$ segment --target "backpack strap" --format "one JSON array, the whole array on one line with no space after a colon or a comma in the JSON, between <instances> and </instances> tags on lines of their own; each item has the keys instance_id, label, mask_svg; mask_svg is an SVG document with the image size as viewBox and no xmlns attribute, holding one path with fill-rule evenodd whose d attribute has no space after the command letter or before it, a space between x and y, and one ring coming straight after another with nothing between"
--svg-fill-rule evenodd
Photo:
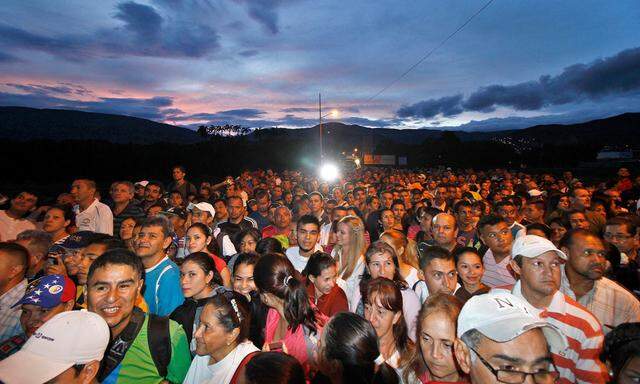
<instances>
[{"instance_id":1,"label":"backpack strap","mask_svg":"<svg viewBox=\"0 0 640 384\"><path fill-rule=\"evenodd\" d=\"M236 384L239 378L240 373L242 370L254 356L260 352L261 351L254 351L245 356L236 369L229 383L230 384Z\"/></svg>"},{"instance_id":2,"label":"backpack strap","mask_svg":"<svg viewBox=\"0 0 640 384\"><path fill-rule=\"evenodd\" d=\"M171 355L172 349L170 337L169 318L149 314L148 325L148 343L152 358L160 376L164 379L168 373L168 367L171 360Z\"/></svg>"}]
</instances>

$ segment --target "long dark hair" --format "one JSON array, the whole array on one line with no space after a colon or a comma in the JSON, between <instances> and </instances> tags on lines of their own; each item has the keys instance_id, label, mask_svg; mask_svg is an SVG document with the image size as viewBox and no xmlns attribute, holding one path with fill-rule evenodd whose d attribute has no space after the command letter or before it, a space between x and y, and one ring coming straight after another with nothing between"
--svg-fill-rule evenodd
<instances>
[{"instance_id":1,"label":"long dark hair","mask_svg":"<svg viewBox=\"0 0 640 384\"><path fill-rule=\"evenodd\" d=\"M216 294L207 300L205 307L211 305L215 307L214 315L218 321L227 332L231 332L234 328L239 328L239 333L236 342L240 343L248 338L251 319L251 314L248 303L245 297L241 294L223 287L220 287L216 290Z\"/></svg>"},{"instance_id":2,"label":"long dark hair","mask_svg":"<svg viewBox=\"0 0 640 384\"><path fill-rule=\"evenodd\" d=\"M338 364L342 383L357 384L398 383L399 379L394 370L386 363L381 364L377 371L375 361L379 355L378 338L374 329L370 322L356 314L348 312L339 312L328 322L323 330L322 343L319 358L321 369L324 362L328 362L333 369Z\"/></svg>"},{"instance_id":3,"label":"long dark hair","mask_svg":"<svg viewBox=\"0 0 640 384\"><path fill-rule=\"evenodd\" d=\"M278 352L259 352L246 364L245 376L249 384L269 383L270 384L305 384L305 375L301 364L297 359L289 355Z\"/></svg>"},{"instance_id":4,"label":"long dark hair","mask_svg":"<svg viewBox=\"0 0 640 384\"><path fill-rule=\"evenodd\" d=\"M316 322L316 315L310 304L307 294L305 286L302 282L302 278L287 258L280 254L270 253L262 256L254 268L254 280L257 287L260 291L270 293L279 298L284 300L284 315L294 333L300 325L306 326L313 333L317 333Z\"/></svg>"},{"instance_id":5,"label":"long dark hair","mask_svg":"<svg viewBox=\"0 0 640 384\"><path fill-rule=\"evenodd\" d=\"M213 254L218 254L219 252L216 240L213 236L211 228L204 224L197 222L199 223L194 223L187 229L186 233L193 228L196 228L207 237L213 237L209 244L206 245L206 249Z\"/></svg>"},{"instance_id":6,"label":"long dark hair","mask_svg":"<svg viewBox=\"0 0 640 384\"><path fill-rule=\"evenodd\" d=\"M182 265L187 262L192 262L198 265L203 271L206 277L211 271L213 273L213 277L209 284L210 286L214 287L223 285L223 281L219 273L216 268L213 260L210 255L204 252L196 252L189 255L183 260Z\"/></svg>"}]
</instances>

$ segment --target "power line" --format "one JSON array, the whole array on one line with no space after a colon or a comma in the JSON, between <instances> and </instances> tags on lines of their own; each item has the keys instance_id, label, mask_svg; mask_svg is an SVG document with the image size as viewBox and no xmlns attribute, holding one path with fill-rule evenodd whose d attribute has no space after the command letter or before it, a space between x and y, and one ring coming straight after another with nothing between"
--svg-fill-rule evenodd
<instances>
[{"instance_id":1,"label":"power line","mask_svg":"<svg viewBox=\"0 0 640 384\"><path fill-rule=\"evenodd\" d=\"M459 32L467 25L477 16L487 8L494 0L490 0L485 4L475 13L470 17L461 25L436 46L423 56L420 60L415 63L404 72L400 76L395 79L373 96L366 100L366 102L370 102L395 84L423 62L429 57L437 50L443 46L449 40L453 37Z\"/></svg>"}]
</instances>

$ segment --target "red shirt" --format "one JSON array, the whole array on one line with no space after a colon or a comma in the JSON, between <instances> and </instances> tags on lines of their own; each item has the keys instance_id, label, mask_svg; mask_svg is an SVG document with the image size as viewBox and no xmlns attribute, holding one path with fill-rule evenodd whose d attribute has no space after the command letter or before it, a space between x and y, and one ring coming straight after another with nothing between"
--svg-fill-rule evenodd
<instances>
[{"instance_id":1,"label":"red shirt","mask_svg":"<svg viewBox=\"0 0 640 384\"><path fill-rule=\"evenodd\" d=\"M221 273L223 269L227 267L227 265L223 259L219 257L214 254L212 254L210 255L213 260L215 264L216 270L219 272L217 273Z\"/></svg>"},{"instance_id":2,"label":"red shirt","mask_svg":"<svg viewBox=\"0 0 640 384\"><path fill-rule=\"evenodd\" d=\"M315 288L313 284L309 282L307 286L307 291L310 301L314 303L319 311L328 317L332 317L336 313L349 310L347 298L343 290L336 284L329 293L321 296L316 301L315 294Z\"/></svg>"}]
</instances>

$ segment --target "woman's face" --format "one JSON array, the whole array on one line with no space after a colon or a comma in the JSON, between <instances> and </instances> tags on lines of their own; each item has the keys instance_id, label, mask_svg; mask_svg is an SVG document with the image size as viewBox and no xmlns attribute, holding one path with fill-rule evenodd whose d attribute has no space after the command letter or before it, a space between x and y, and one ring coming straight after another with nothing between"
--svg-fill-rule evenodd
<instances>
[{"instance_id":1,"label":"woman's face","mask_svg":"<svg viewBox=\"0 0 640 384\"><path fill-rule=\"evenodd\" d=\"M564 211L568 211L570 206L570 200L568 196L564 196L560 198L557 205L557 208Z\"/></svg>"},{"instance_id":2,"label":"woman's face","mask_svg":"<svg viewBox=\"0 0 640 384\"><path fill-rule=\"evenodd\" d=\"M186 236L186 242L187 248L191 254L192 253L203 251L207 252L206 246L211 242L211 237L205 235L199 228L195 227L188 230Z\"/></svg>"},{"instance_id":3,"label":"woman's face","mask_svg":"<svg viewBox=\"0 0 640 384\"><path fill-rule=\"evenodd\" d=\"M554 244L558 244L567 231L565 227L554 222L550 224L551 232L552 230L551 240Z\"/></svg>"},{"instance_id":4,"label":"woman's face","mask_svg":"<svg viewBox=\"0 0 640 384\"><path fill-rule=\"evenodd\" d=\"M213 272L211 272L207 275L201 267L196 262L188 261L181 265L180 270L180 282L183 294L187 298L193 297L195 299L200 299L208 296L210 285L209 285L213 277Z\"/></svg>"},{"instance_id":5,"label":"woman's face","mask_svg":"<svg viewBox=\"0 0 640 384\"><path fill-rule=\"evenodd\" d=\"M390 254L386 252L378 253L371 256L370 260L367 266L372 279L383 277L392 280L394 276L396 268L394 263L393 258Z\"/></svg>"},{"instance_id":6,"label":"woman's face","mask_svg":"<svg viewBox=\"0 0 640 384\"><path fill-rule=\"evenodd\" d=\"M209 304L204 307L200 317L200 324L195 333L196 345L196 353L201 356L206 355L211 355L228 347L227 343L233 342L233 336L220 323L216 315L217 309L214 305Z\"/></svg>"},{"instance_id":7,"label":"woman's face","mask_svg":"<svg viewBox=\"0 0 640 384\"><path fill-rule=\"evenodd\" d=\"M427 315L422 322L422 333L419 337L420 348L424 361L428 368L431 375L435 380L442 381L457 380L458 376L458 371L454 359L453 346L456 335L455 323L448 315L441 311Z\"/></svg>"},{"instance_id":8,"label":"woman's face","mask_svg":"<svg viewBox=\"0 0 640 384\"><path fill-rule=\"evenodd\" d=\"M350 228L348 224L344 223L339 223L337 229L338 227L336 234L336 245L344 246L348 246L350 242L351 239Z\"/></svg>"},{"instance_id":9,"label":"woman's face","mask_svg":"<svg viewBox=\"0 0 640 384\"><path fill-rule=\"evenodd\" d=\"M132 238L133 236L133 230L135 226L136 223L134 219L127 219L122 222L119 233L122 240L128 240Z\"/></svg>"},{"instance_id":10,"label":"woman's face","mask_svg":"<svg viewBox=\"0 0 640 384\"><path fill-rule=\"evenodd\" d=\"M382 306L377 294L373 293L365 305L364 311L365 317L373 326L379 338L391 334L393 330L393 325L399 321L401 312L394 312Z\"/></svg>"},{"instance_id":11,"label":"woman's face","mask_svg":"<svg viewBox=\"0 0 640 384\"><path fill-rule=\"evenodd\" d=\"M44 218L43 230L48 233L55 233L63 229L70 224L71 221L65 220L63 211L56 208L52 208L47 211Z\"/></svg>"},{"instance_id":12,"label":"woman's face","mask_svg":"<svg viewBox=\"0 0 640 384\"><path fill-rule=\"evenodd\" d=\"M636 383L640 382L640 356L634 356L629 359L620 372L617 379L617 383L622 384L627 384Z\"/></svg>"},{"instance_id":13,"label":"woman's face","mask_svg":"<svg viewBox=\"0 0 640 384\"><path fill-rule=\"evenodd\" d=\"M249 252L255 252L257 242L252 235L246 234L242 239L239 245L240 251L240 252L244 253Z\"/></svg>"},{"instance_id":14,"label":"woman's face","mask_svg":"<svg viewBox=\"0 0 640 384\"><path fill-rule=\"evenodd\" d=\"M480 282L481 279L484 273L484 269L482 261L478 255L474 253L470 252L463 252L460 256L456 267L458 274L465 285L477 286Z\"/></svg>"},{"instance_id":15,"label":"woman's face","mask_svg":"<svg viewBox=\"0 0 640 384\"><path fill-rule=\"evenodd\" d=\"M395 224L395 217L392 211L388 210L385 210L382 214L380 219L384 230L392 229Z\"/></svg>"},{"instance_id":16,"label":"woman's face","mask_svg":"<svg viewBox=\"0 0 640 384\"><path fill-rule=\"evenodd\" d=\"M253 275L254 269L254 265L246 264L237 264L235 267L235 272L233 278L233 290L245 296L250 301L250 293L257 290L255 284Z\"/></svg>"}]
</instances>

